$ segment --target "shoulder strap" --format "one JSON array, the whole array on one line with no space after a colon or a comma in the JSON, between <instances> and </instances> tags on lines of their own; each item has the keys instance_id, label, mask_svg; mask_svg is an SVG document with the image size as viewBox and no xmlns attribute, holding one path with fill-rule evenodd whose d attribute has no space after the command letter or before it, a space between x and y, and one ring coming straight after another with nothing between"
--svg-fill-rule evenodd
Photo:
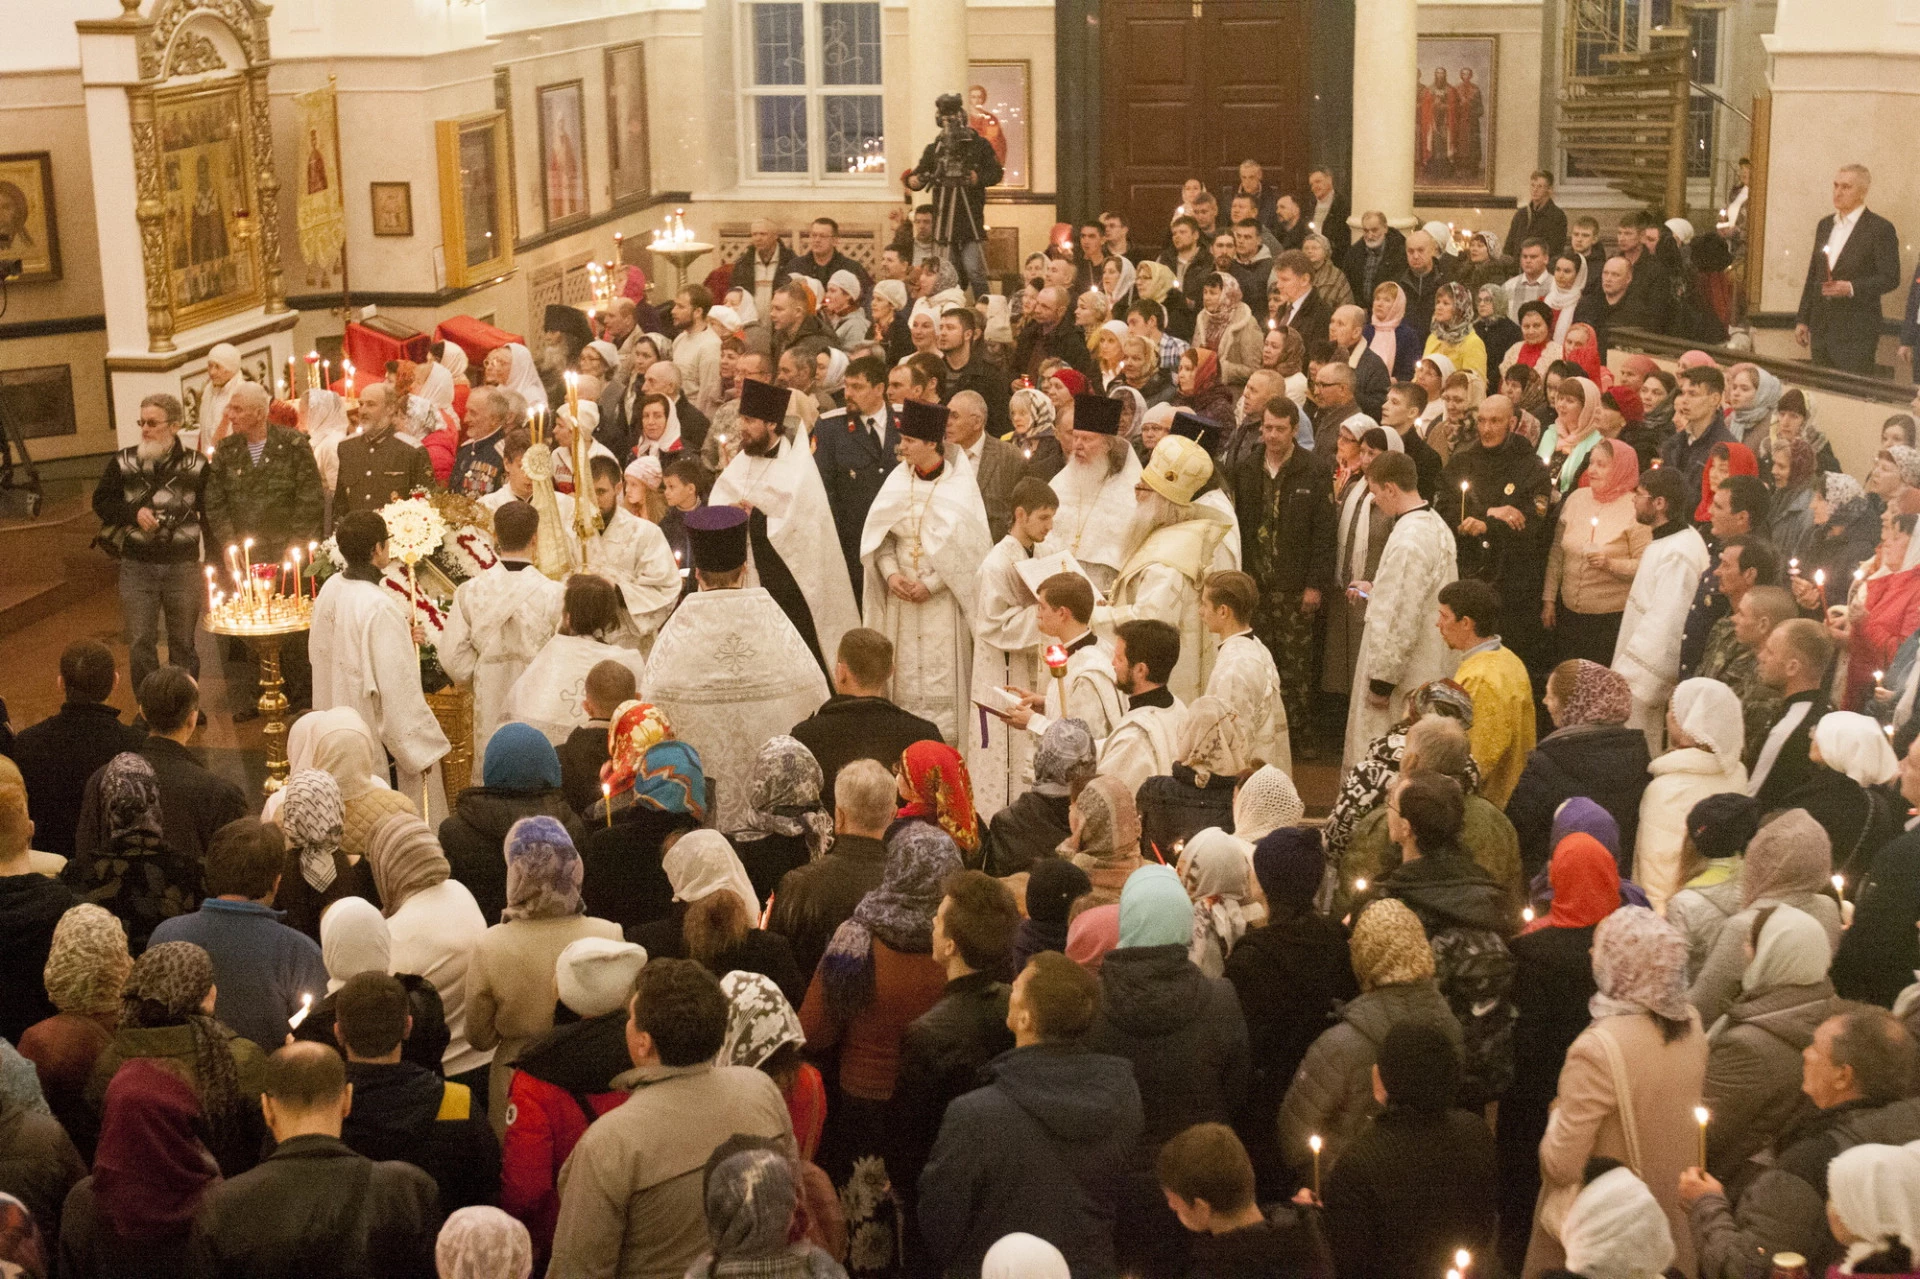
<instances>
[{"instance_id":1,"label":"shoulder strap","mask_svg":"<svg viewBox=\"0 0 1920 1279\"><path fill-rule=\"evenodd\" d=\"M441 1102L436 1117L436 1121L465 1121L471 1116L471 1090L469 1086L446 1081L443 1085Z\"/></svg>"}]
</instances>

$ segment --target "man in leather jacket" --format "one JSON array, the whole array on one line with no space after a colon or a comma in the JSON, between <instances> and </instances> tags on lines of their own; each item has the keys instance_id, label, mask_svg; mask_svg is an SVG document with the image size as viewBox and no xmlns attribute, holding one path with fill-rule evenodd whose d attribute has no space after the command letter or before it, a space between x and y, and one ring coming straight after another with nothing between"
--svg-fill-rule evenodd
<instances>
[{"instance_id":1,"label":"man in leather jacket","mask_svg":"<svg viewBox=\"0 0 1920 1279\"><path fill-rule=\"evenodd\" d=\"M93 496L93 507L103 526L98 543L120 557L119 591L130 650L130 674L134 691L159 666L158 641L162 617L166 630L168 662L198 676L199 664L194 638L205 591L200 565L204 520L203 496L210 463L206 457L178 442L184 411L173 395L161 393L143 398L139 412L140 441L111 455Z\"/></svg>"}]
</instances>

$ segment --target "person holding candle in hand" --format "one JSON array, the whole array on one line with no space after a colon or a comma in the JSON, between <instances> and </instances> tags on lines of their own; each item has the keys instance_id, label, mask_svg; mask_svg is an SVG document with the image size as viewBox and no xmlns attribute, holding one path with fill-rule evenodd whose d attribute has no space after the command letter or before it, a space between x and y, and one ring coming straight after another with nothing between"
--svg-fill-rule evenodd
<instances>
[{"instance_id":1,"label":"person holding candle in hand","mask_svg":"<svg viewBox=\"0 0 1920 1279\"><path fill-rule=\"evenodd\" d=\"M1557 660L1587 659L1605 665L1613 658L1628 593L1642 554L1651 540L1651 530L1636 519L1633 496L1640 474L1635 450L1620 441L1602 439L1587 454L1587 486L1571 491L1563 501L1547 562L1541 617L1543 625L1555 632Z\"/></svg>"},{"instance_id":2,"label":"person holding candle in hand","mask_svg":"<svg viewBox=\"0 0 1920 1279\"><path fill-rule=\"evenodd\" d=\"M1501 603L1492 632L1501 635L1502 643L1520 657L1537 684L1553 664L1552 646L1539 621L1539 583L1544 578L1553 490L1548 470L1516 427L1515 407L1507 397L1495 394L1482 400L1475 410L1475 439L1452 453L1443 474L1438 510L1454 529L1460 575L1494 585Z\"/></svg>"}]
</instances>

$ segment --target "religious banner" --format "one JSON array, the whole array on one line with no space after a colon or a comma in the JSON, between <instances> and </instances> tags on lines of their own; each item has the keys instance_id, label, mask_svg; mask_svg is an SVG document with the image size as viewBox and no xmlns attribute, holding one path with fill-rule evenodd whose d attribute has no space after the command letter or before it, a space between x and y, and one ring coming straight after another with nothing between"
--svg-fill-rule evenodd
<instances>
[{"instance_id":1,"label":"religious banner","mask_svg":"<svg viewBox=\"0 0 1920 1279\"><path fill-rule=\"evenodd\" d=\"M338 147L337 92L331 82L325 87L294 96L301 152L297 198L297 223L301 253L311 267L331 268L338 257L345 239L344 206Z\"/></svg>"}]
</instances>

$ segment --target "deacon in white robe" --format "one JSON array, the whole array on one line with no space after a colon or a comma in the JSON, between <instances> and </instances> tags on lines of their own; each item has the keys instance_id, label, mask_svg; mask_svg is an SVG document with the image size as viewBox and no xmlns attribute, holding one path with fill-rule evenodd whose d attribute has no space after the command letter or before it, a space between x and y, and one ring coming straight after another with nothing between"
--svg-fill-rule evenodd
<instances>
[{"instance_id":1,"label":"deacon in white robe","mask_svg":"<svg viewBox=\"0 0 1920 1279\"><path fill-rule=\"evenodd\" d=\"M894 645L892 700L902 708L937 725L948 745L960 744L962 726L969 723L973 650L972 620L978 571L992 546L980 490L963 449L943 444L948 412L943 406L907 401L899 417L902 463L888 473L867 514L860 546L864 575L864 625L885 635Z\"/></svg>"},{"instance_id":2,"label":"deacon in white robe","mask_svg":"<svg viewBox=\"0 0 1920 1279\"><path fill-rule=\"evenodd\" d=\"M658 635L640 685L640 698L662 710L678 737L699 752L704 775L715 786L715 811L708 823L721 830L743 829L749 824L752 769L761 746L813 714L829 696L827 682L798 631L763 587L744 587L749 521L736 507L707 506L686 515L699 591L683 600ZM829 555L844 574L844 560L835 545Z\"/></svg>"},{"instance_id":3,"label":"deacon in white robe","mask_svg":"<svg viewBox=\"0 0 1920 1279\"><path fill-rule=\"evenodd\" d=\"M976 575L976 600L972 613L973 631L972 698L987 707L1006 710L1002 688L1034 689L1051 682L1040 653L1049 640L1039 628L1040 601L1018 571L1050 533L1057 501L1042 480L1022 479L1013 490L1013 513L1009 533L990 551ZM962 728L976 813L988 820L1031 785L1034 736L1011 725L1003 715L980 710Z\"/></svg>"},{"instance_id":4,"label":"deacon in white robe","mask_svg":"<svg viewBox=\"0 0 1920 1279\"><path fill-rule=\"evenodd\" d=\"M1165 678L1177 663L1179 644L1177 632L1163 622L1144 633L1132 627L1135 652L1130 651L1127 633L1115 637L1113 668L1117 686L1127 697L1128 710L1100 747L1097 772L1121 779L1133 793L1151 776L1170 775L1187 719L1187 705L1155 677Z\"/></svg>"},{"instance_id":5,"label":"deacon in white robe","mask_svg":"<svg viewBox=\"0 0 1920 1279\"><path fill-rule=\"evenodd\" d=\"M495 513L495 541L501 560L457 588L437 650L442 667L455 682L471 683L473 694L473 766L478 776L483 768L485 745L494 732L509 719L508 698L516 681L560 627L565 587L541 574L533 565L538 518L526 504L514 503Z\"/></svg>"},{"instance_id":6,"label":"deacon in white robe","mask_svg":"<svg viewBox=\"0 0 1920 1279\"><path fill-rule=\"evenodd\" d=\"M615 641L645 654L651 647L653 637L672 611L682 592L683 579L672 549L659 525L629 513L619 500L623 484L622 472L613 459L596 457L593 463L592 499L600 513L601 529L582 546L585 570L607 578L620 588L622 607L621 630Z\"/></svg>"},{"instance_id":7,"label":"deacon in white robe","mask_svg":"<svg viewBox=\"0 0 1920 1279\"><path fill-rule=\"evenodd\" d=\"M384 525L373 512L353 512L336 529L337 544L349 567L327 580L315 600L309 639L314 710L348 707L360 715L396 763L399 790L434 813L448 813L436 765L451 747L425 699L420 678L419 656L409 621L406 600L383 579L387 560ZM364 532L363 514L377 524L373 534ZM380 536L378 544L366 545L367 536Z\"/></svg>"},{"instance_id":8,"label":"deacon in white robe","mask_svg":"<svg viewBox=\"0 0 1920 1279\"><path fill-rule=\"evenodd\" d=\"M626 665L639 681L646 663L637 651L610 641L621 630L619 588L598 574L580 573L568 578L562 598L562 627L541 648L509 688L506 717L524 722L540 730L558 748L573 731L595 718L586 703L586 682L592 668L607 659Z\"/></svg>"},{"instance_id":9,"label":"deacon in white robe","mask_svg":"<svg viewBox=\"0 0 1920 1279\"><path fill-rule=\"evenodd\" d=\"M1654 477L1671 473L1648 471L1634 497L1637 519L1654 527L1654 538L1643 553L1627 599L1611 667L1626 680L1632 693L1632 710L1628 723L1646 733L1651 755L1664 751L1666 712L1678 677L1685 623L1700 575L1709 564L1710 552L1700 532L1667 500L1680 487Z\"/></svg>"},{"instance_id":10,"label":"deacon in white robe","mask_svg":"<svg viewBox=\"0 0 1920 1279\"><path fill-rule=\"evenodd\" d=\"M1047 553L1071 553L1102 592L1109 591L1133 548L1135 504L1132 498L1142 467L1130 444L1117 434L1122 402L1097 395L1083 395L1075 397L1073 446L1067 463L1049 482L1060 502L1051 536L1043 549Z\"/></svg>"},{"instance_id":11,"label":"deacon in white robe","mask_svg":"<svg viewBox=\"0 0 1920 1279\"><path fill-rule=\"evenodd\" d=\"M1290 731L1277 668L1266 645L1253 635L1248 620L1258 599L1258 586L1251 577L1236 571L1210 577L1202 597L1202 617L1215 647L1215 658L1206 693L1234 708L1249 732L1249 756L1291 775Z\"/></svg>"},{"instance_id":12,"label":"deacon in white robe","mask_svg":"<svg viewBox=\"0 0 1920 1279\"><path fill-rule=\"evenodd\" d=\"M828 658L835 654L844 631L859 625L859 615L825 489L807 443L782 436L775 424L785 419L790 392L752 379L744 382L737 428L743 446L715 483L708 500L711 506L733 505L750 512L748 583L764 588L790 620L825 678Z\"/></svg>"},{"instance_id":13,"label":"deacon in white robe","mask_svg":"<svg viewBox=\"0 0 1920 1279\"><path fill-rule=\"evenodd\" d=\"M1451 528L1418 494L1415 462L1403 452L1388 452L1369 465L1367 482L1377 505L1395 519L1372 582L1354 582L1347 590L1369 593L1370 604L1356 662L1344 748L1343 771L1350 768L1374 740L1386 732L1403 706L1406 694L1424 683L1452 676L1459 656L1447 646L1437 627L1439 590L1457 578L1457 549Z\"/></svg>"}]
</instances>

